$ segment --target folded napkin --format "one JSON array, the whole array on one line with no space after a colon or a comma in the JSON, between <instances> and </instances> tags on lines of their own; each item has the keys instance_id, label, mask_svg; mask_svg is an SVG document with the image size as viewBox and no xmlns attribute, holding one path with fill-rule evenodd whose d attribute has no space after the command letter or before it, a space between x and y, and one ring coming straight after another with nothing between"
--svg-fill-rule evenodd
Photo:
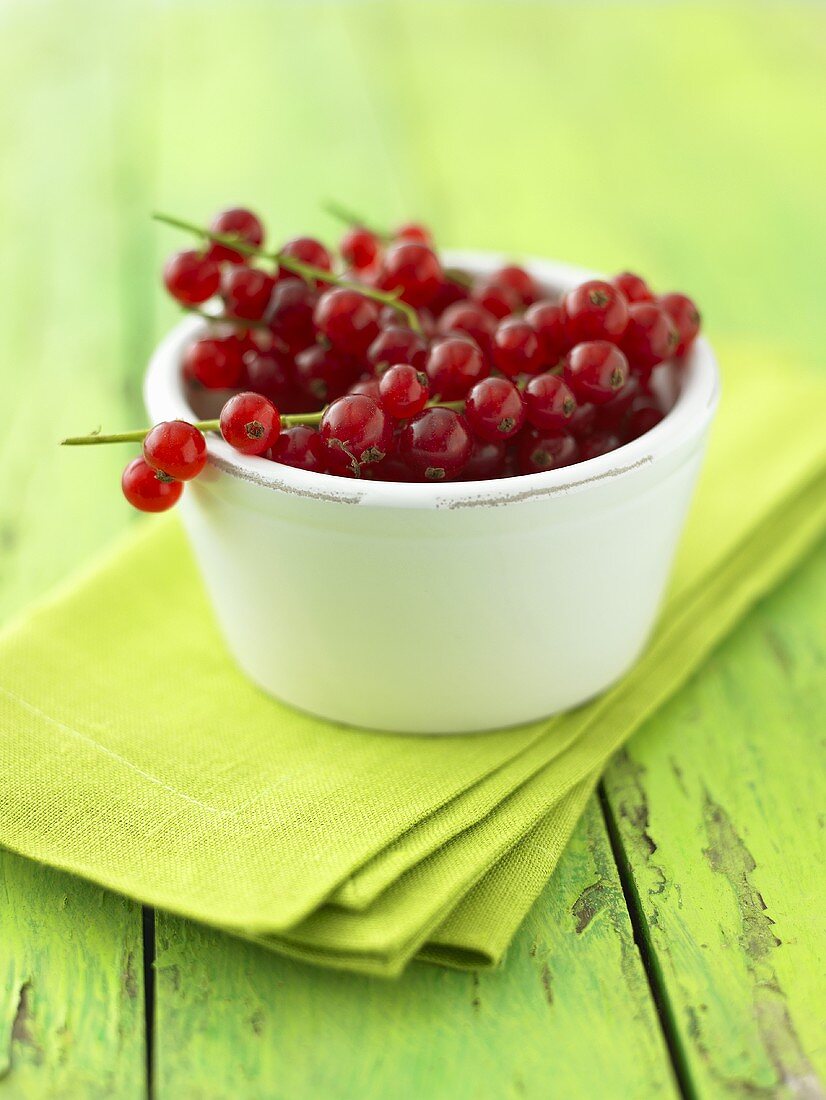
<instances>
[{"instance_id":1,"label":"folded napkin","mask_svg":"<svg viewBox=\"0 0 826 1100\"><path fill-rule=\"evenodd\" d=\"M806 552L826 525L826 451L819 413L826 386L789 368L759 368L747 355L727 372L723 408L661 621L644 657L622 682L595 702L559 717L512 730L458 738L400 737L336 726L296 712L265 696L238 672L226 652L175 518L150 522L90 571L5 632L0 643L0 763L4 780L0 804L0 844L153 905L253 938L273 949L321 964L386 975L398 974L414 954L452 966L494 965L552 870L609 756L687 677L746 610Z\"/></svg>"}]
</instances>

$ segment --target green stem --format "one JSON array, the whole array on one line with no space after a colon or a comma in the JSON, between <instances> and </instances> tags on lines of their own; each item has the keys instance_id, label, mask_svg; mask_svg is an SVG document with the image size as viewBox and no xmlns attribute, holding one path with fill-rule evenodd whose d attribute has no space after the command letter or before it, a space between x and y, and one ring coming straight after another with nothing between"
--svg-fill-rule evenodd
<instances>
[{"instance_id":1,"label":"green stem","mask_svg":"<svg viewBox=\"0 0 826 1100\"><path fill-rule=\"evenodd\" d=\"M255 247L231 235L215 233L196 224L165 214L156 212L151 215L154 220L198 236L205 240L211 240L231 248L245 255L273 261L286 270L298 275L307 281L314 280L354 290L367 298L392 307L405 316L411 328L418 333L423 332L416 310L399 298L401 291L397 289L389 292L381 291L358 282L346 279L320 268L302 262L278 252L269 252Z\"/></svg>"},{"instance_id":2,"label":"green stem","mask_svg":"<svg viewBox=\"0 0 826 1100\"><path fill-rule=\"evenodd\" d=\"M211 323L232 325L244 328L257 328L266 329L269 327L266 322L262 320L246 319L224 314L212 314L201 308L190 306L184 306L182 310L186 313L198 316L206 320Z\"/></svg>"},{"instance_id":3,"label":"green stem","mask_svg":"<svg viewBox=\"0 0 826 1100\"><path fill-rule=\"evenodd\" d=\"M61 446L79 446L118 443L141 443L152 429L152 427L111 434L102 434L98 431L87 435L67 438L61 441ZM284 428L300 425L318 426L325 410L312 412L281 415L281 423ZM192 425L202 432L220 432L220 421L217 419L194 421ZM428 407L444 407L459 411L464 408L464 401L443 402L438 400L429 402Z\"/></svg>"},{"instance_id":4,"label":"green stem","mask_svg":"<svg viewBox=\"0 0 826 1100\"><path fill-rule=\"evenodd\" d=\"M342 223L352 228L366 229L379 239L386 242L391 239L391 235L386 231L380 230L366 222L361 216L347 207L337 202L328 200L322 203L322 209Z\"/></svg>"}]
</instances>

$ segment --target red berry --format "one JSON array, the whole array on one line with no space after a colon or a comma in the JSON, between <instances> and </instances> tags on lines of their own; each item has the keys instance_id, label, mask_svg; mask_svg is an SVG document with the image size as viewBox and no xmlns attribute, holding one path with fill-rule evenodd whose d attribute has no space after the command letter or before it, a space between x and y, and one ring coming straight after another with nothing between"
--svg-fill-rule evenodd
<instances>
[{"instance_id":1,"label":"red berry","mask_svg":"<svg viewBox=\"0 0 826 1100\"><path fill-rule=\"evenodd\" d=\"M636 302L653 300L653 294L646 281L639 276L627 271L619 274L611 280L612 285L621 291L629 304Z\"/></svg>"},{"instance_id":2,"label":"red berry","mask_svg":"<svg viewBox=\"0 0 826 1100\"><path fill-rule=\"evenodd\" d=\"M346 393L349 388L358 377L360 368L356 361L333 348L322 344L313 344L295 356L295 378L299 389L318 404L323 404Z\"/></svg>"},{"instance_id":3,"label":"red berry","mask_svg":"<svg viewBox=\"0 0 826 1100\"><path fill-rule=\"evenodd\" d=\"M314 322L319 331L327 338L334 347L346 354L363 355L378 333L378 310L375 303L357 291L340 287L335 287L324 292L318 300L314 313Z\"/></svg>"},{"instance_id":4,"label":"red berry","mask_svg":"<svg viewBox=\"0 0 826 1100\"><path fill-rule=\"evenodd\" d=\"M431 391L443 400L448 401L464 398L471 386L488 374L489 369L479 348L471 339L463 336L442 337L432 343L427 360L426 372L431 384Z\"/></svg>"},{"instance_id":5,"label":"red berry","mask_svg":"<svg viewBox=\"0 0 826 1100\"><path fill-rule=\"evenodd\" d=\"M580 461L584 461L601 456L614 450L621 445L622 441L616 433L607 430L594 432L580 441Z\"/></svg>"},{"instance_id":6,"label":"red berry","mask_svg":"<svg viewBox=\"0 0 826 1100\"><path fill-rule=\"evenodd\" d=\"M521 393L513 383L506 378L490 377L477 382L470 391L466 400L465 415L468 424L475 435L484 440L492 442L510 439L522 428L525 420L525 403Z\"/></svg>"},{"instance_id":7,"label":"red berry","mask_svg":"<svg viewBox=\"0 0 826 1100\"><path fill-rule=\"evenodd\" d=\"M379 382L380 401L383 408L395 419L407 419L419 413L426 406L429 396L429 384L427 375L408 364L393 365L383 373Z\"/></svg>"},{"instance_id":8,"label":"red berry","mask_svg":"<svg viewBox=\"0 0 826 1100\"><path fill-rule=\"evenodd\" d=\"M568 354L565 360L564 377L578 400L599 405L606 404L618 393L627 381L629 373L628 361L620 349L608 341L595 340L577 344Z\"/></svg>"},{"instance_id":9,"label":"red berry","mask_svg":"<svg viewBox=\"0 0 826 1100\"><path fill-rule=\"evenodd\" d=\"M469 291L467 287L448 277L444 277L436 293L429 303L429 308L435 317L439 316L450 306L458 302L467 300Z\"/></svg>"},{"instance_id":10,"label":"red berry","mask_svg":"<svg viewBox=\"0 0 826 1100\"><path fill-rule=\"evenodd\" d=\"M292 279L277 283L268 312L268 320L273 333L294 352L309 345L315 339L314 311L318 296L317 292L302 280Z\"/></svg>"},{"instance_id":11,"label":"red berry","mask_svg":"<svg viewBox=\"0 0 826 1100\"><path fill-rule=\"evenodd\" d=\"M628 412L633 401L642 395L648 396L647 390L638 375L630 374L625 384L610 401L599 406L597 419L599 430L618 431Z\"/></svg>"},{"instance_id":12,"label":"red berry","mask_svg":"<svg viewBox=\"0 0 826 1100\"><path fill-rule=\"evenodd\" d=\"M331 403L322 416L320 427L320 436L326 448L328 462L338 472L348 471L354 476L360 476L362 466L380 462L389 451L392 440L392 419L377 402L364 395L356 394L341 397Z\"/></svg>"},{"instance_id":13,"label":"red berry","mask_svg":"<svg viewBox=\"0 0 826 1100\"><path fill-rule=\"evenodd\" d=\"M227 270L224 276L222 288L222 295L228 313L235 317L254 320L262 318L266 312L275 288L276 282L272 275L262 270L244 265L234 265Z\"/></svg>"},{"instance_id":14,"label":"red berry","mask_svg":"<svg viewBox=\"0 0 826 1100\"><path fill-rule=\"evenodd\" d=\"M379 259L381 246L379 238L369 230L355 226L345 234L340 245L340 252L346 265L358 273L372 269Z\"/></svg>"},{"instance_id":15,"label":"red berry","mask_svg":"<svg viewBox=\"0 0 826 1100\"><path fill-rule=\"evenodd\" d=\"M396 240L401 241L420 243L431 247L433 241L432 234L426 227L418 223L412 222L402 224L396 229L393 235Z\"/></svg>"},{"instance_id":16,"label":"red berry","mask_svg":"<svg viewBox=\"0 0 826 1100\"><path fill-rule=\"evenodd\" d=\"M462 470L460 480L465 481L487 480L501 477L505 469L507 450L506 443L501 441L493 442L478 438L474 439L470 457Z\"/></svg>"},{"instance_id":17,"label":"red berry","mask_svg":"<svg viewBox=\"0 0 826 1100\"><path fill-rule=\"evenodd\" d=\"M231 336L222 338L206 338L195 341L187 349L184 355L183 367L185 375L195 379L208 389L228 389L237 385L242 375L243 370L242 349L238 340Z\"/></svg>"},{"instance_id":18,"label":"red berry","mask_svg":"<svg viewBox=\"0 0 826 1100\"><path fill-rule=\"evenodd\" d=\"M321 473L325 472L325 448L318 431L306 425L297 425L283 430L269 452L273 461L296 468Z\"/></svg>"},{"instance_id":19,"label":"red berry","mask_svg":"<svg viewBox=\"0 0 826 1100\"><path fill-rule=\"evenodd\" d=\"M421 335L402 325L392 325L383 329L376 337L367 350L367 361L377 372L398 363L407 363L419 370L424 370L427 358L427 343Z\"/></svg>"},{"instance_id":20,"label":"red berry","mask_svg":"<svg viewBox=\"0 0 826 1100\"><path fill-rule=\"evenodd\" d=\"M692 299L681 293L672 293L658 297L657 302L668 314L676 327L678 336L678 342L673 354L680 356L684 355L695 339L700 329L701 317L696 305Z\"/></svg>"},{"instance_id":21,"label":"red berry","mask_svg":"<svg viewBox=\"0 0 826 1100\"><path fill-rule=\"evenodd\" d=\"M433 407L423 411L411 420L402 431L399 443L399 454L411 470L426 481L439 481L453 478L460 474L472 452L472 438L464 418L454 411L443 407Z\"/></svg>"},{"instance_id":22,"label":"red berry","mask_svg":"<svg viewBox=\"0 0 826 1100\"><path fill-rule=\"evenodd\" d=\"M189 250L173 254L166 263L163 274L165 285L170 294L178 301L186 305L196 305L202 303L217 293L220 286L220 270L217 263L194 250Z\"/></svg>"},{"instance_id":23,"label":"red berry","mask_svg":"<svg viewBox=\"0 0 826 1100\"><path fill-rule=\"evenodd\" d=\"M215 233L230 237L236 237L242 242L256 248L260 248L264 239L264 231L260 219L252 212L244 208L228 208L218 213L210 224L210 230ZM209 257L218 262L226 262L236 264L244 263L246 258L242 253L218 242L212 242L209 249Z\"/></svg>"},{"instance_id":24,"label":"red berry","mask_svg":"<svg viewBox=\"0 0 826 1100\"><path fill-rule=\"evenodd\" d=\"M555 366L569 348L565 333L565 319L562 306L549 300L542 300L530 305L525 314L525 319L534 330L538 338L541 356L544 365Z\"/></svg>"},{"instance_id":25,"label":"red berry","mask_svg":"<svg viewBox=\"0 0 826 1100\"><path fill-rule=\"evenodd\" d=\"M537 336L532 327L525 319L510 318L503 321L497 326L493 339L492 354L495 365L504 374L510 377L514 377L520 374L534 374L541 368L542 360Z\"/></svg>"},{"instance_id":26,"label":"red berry","mask_svg":"<svg viewBox=\"0 0 826 1100\"><path fill-rule=\"evenodd\" d=\"M612 284L599 280L589 280L567 294L564 300L564 308L566 337L571 345L590 340L616 340L624 333L628 320L628 305L623 294Z\"/></svg>"},{"instance_id":27,"label":"red berry","mask_svg":"<svg viewBox=\"0 0 826 1100\"><path fill-rule=\"evenodd\" d=\"M281 430L281 423L279 411L271 401L262 395L250 392L242 392L229 399L222 408L220 416L220 429L225 440L239 452L250 455L261 455L276 443Z\"/></svg>"},{"instance_id":28,"label":"red berry","mask_svg":"<svg viewBox=\"0 0 826 1100\"><path fill-rule=\"evenodd\" d=\"M203 469L207 459L206 443L202 432L189 423L181 420L160 423L152 428L143 441L143 458L156 471L161 472L178 481L190 480L200 474Z\"/></svg>"},{"instance_id":29,"label":"red berry","mask_svg":"<svg viewBox=\"0 0 826 1100\"><path fill-rule=\"evenodd\" d=\"M268 397L281 407L281 403L285 398L289 400L295 387L291 360L286 353L275 347L267 351L247 352L244 357L245 388Z\"/></svg>"},{"instance_id":30,"label":"red berry","mask_svg":"<svg viewBox=\"0 0 826 1100\"><path fill-rule=\"evenodd\" d=\"M518 297L520 305L527 306L534 302L539 296L539 287L531 275L523 268L517 265L506 265L498 271L491 277L491 281L510 290Z\"/></svg>"},{"instance_id":31,"label":"red berry","mask_svg":"<svg viewBox=\"0 0 826 1100\"><path fill-rule=\"evenodd\" d=\"M333 267L333 260L330 253L322 243L313 238L299 237L287 241L279 251L284 256L309 266L329 272ZM283 280L293 280L303 277L282 266L279 271L279 278Z\"/></svg>"},{"instance_id":32,"label":"red berry","mask_svg":"<svg viewBox=\"0 0 826 1100\"><path fill-rule=\"evenodd\" d=\"M623 434L628 441L635 439L649 431L654 427L664 418L664 414L654 398L644 395L634 399L628 412L623 425Z\"/></svg>"},{"instance_id":33,"label":"red berry","mask_svg":"<svg viewBox=\"0 0 826 1100\"><path fill-rule=\"evenodd\" d=\"M546 372L531 378L525 388L524 395L527 419L534 427L546 430L557 431L569 430L570 422L577 408L577 402L571 389L560 376Z\"/></svg>"},{"instance_id":34,"label":"red berry","mask_svg":"<svg viewBox=\"0 0 826 1100\"><path fill-rule=\"evenodd\" d=\"M578 455L578 446L573 436L566 432L543 432L529 429L520 436L517 458L519 470L523 474L537 473L569 465L577 461Z\"/></svg>"},{"instance_id":35,"label":"red berry","mask_svg":"<svg viewBox=\"0 0 826 1100\"><path fill-rule=\"evenodd\" d=\"M662 306L652 302L639 302L629 307L629 315L627 328L622 338L621 345L633 370L645 378L655 366L674 355L679 342L679 336L676 326L669 315Z\"/></svg>"},{"instance_id":36,"label":"red berry","mask_svg":"<svg viewBox=\"0 0 826 1100\"><path fill-rule=\"evenodd\" d=\"M362 394L370 397L381 404L379 378L372 376L365 376L351 385L346 392L349 394Z\"/></svg>"},{"instance_id":37,"label":"red berry","mask_svg":"<svg viewBox=\"0 0 826 1100\"><path fill-rule=\"evenodd\" d=\"M165 511L172 507L179 499L183 489L183 483L168 478L151 467L141 455L129 463L122 474L121 484L123 493L128 502L141 511L158 513Z\"/></svg>"},{"instance_id":38,"label":"red berry","mask_svg":"<svg viewBox=\"0 0 826 1100\"><path fill-rule=\"evenodd\" d=\"M491 280L484 280L474 286L471 293L472 300L474 300L497 319L502 319L517 311L522 304L520 296L511 288Z\"/></svg>"},{"instance_id":39,"label":"red berry","mask_svg":"<svg viewBox=\"0 0 826 1100\"><path fill-rule=\"evenodd\" d=\"M597 420L597 407L590 403L579 403L567 426L567 431L574 435L577 440L581 440L594 430Z\"/></svg>"},{"instance_id":40,"label":"red berry","mask_svg":"<svg viewBox=\"0 0 826 1100\"><path fill-rule=\"evenodd\" d=\"M391 247L384 256L379 282L382 289L386 291L400 290L402 299L414 307L426 306L435 296L442 282L443 277L440 263L434 252L424 244L413 242L402 242Z\"/></svg>"},{"instance_id":41,"label":"red berry","mask_svg":"<svg viewBox=\"0 0 826 1100\"><path fill-rule=\"evenodd\" d=\"M458 333L470 336L480 348L486 356L490 355L493 335L497 325L497 319L478 303L471 301L460 301L448 307L439 319L438 329L441 334L446 335Z\"/></svg>"}]
</instances>

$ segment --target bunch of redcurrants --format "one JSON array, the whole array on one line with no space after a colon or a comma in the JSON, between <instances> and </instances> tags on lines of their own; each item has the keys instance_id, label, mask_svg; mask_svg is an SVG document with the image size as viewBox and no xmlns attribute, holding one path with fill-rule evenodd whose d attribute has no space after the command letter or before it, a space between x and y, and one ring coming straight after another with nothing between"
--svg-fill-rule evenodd
<instances>
[{"instance_id":1,"label":"bunch of redcurrants","mask_svg":"<svg viewBox=\"0 0 826 1100\"><path fill-rule=\"evenodd\" d=\"M187 347L181 367L190 388L217 391L225 401L217 428L237 450L311 472L397 482L480 480L536 473L598 457L651 430L665 414L651 384L653 371L665 361L685 356L700 328L699 312L691 299L677 292L656 297L642 277L625 272L608 281L588 280L561 297L550 294L521 266L509 265L482 277L444 267L426 227L408 223L389 235L354 223L340 242L338 261L322 243L306 236L289 240L276 252L264 251L264 226L252 211L234 207L218 214L207 230L168 219L199 234L203 247L174 254L163 269L166 288L181 305L207 316L207 330ZM140 509L159 512L176 503L184 481L196 477L206 462L206 444L200 427L176 420L153 427L143 442L143 455L128 466L122 479L125 496Z\"/></svg>"}]
</instances>

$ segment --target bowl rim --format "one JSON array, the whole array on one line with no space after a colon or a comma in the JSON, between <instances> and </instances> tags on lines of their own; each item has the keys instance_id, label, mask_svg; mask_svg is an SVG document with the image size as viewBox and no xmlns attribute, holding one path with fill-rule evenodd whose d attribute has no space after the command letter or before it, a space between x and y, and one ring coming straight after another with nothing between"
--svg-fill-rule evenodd
<instances>
[{"instance_id":1,"label":"bowl rim","mask_svg":"<svg viewBox=\"0 0 826 1100\"><path fill-rule=\"evenodd\" d=\"M349 479L297 469L256 456L243 456L215 433L206 433L210 464L231 477L253 483L278 493L325 501L391 508L454 508L484 504L497 505L580 491L608 479L621 478L670 454L692 439L700 440L714 414L720 395L719 370L712 350L706 338L698 337L680 367L681 387L674 404L659 424L637 439L601 456L549 471L494 480L435 483L402 483ZM196 420L186 394L180 364L182 352L191 339L207 329L207 321L197 316L183 319L161 340L150 360L144 380L144 401L153 423L174 419ZM596 272L559 262L530 257L519 261L539 282L556 292L565 291L587 279L606 277ZM444 249L442 256L446 265L484 275L513 260L504 253Z\"/></svg>"}]
</instances>

